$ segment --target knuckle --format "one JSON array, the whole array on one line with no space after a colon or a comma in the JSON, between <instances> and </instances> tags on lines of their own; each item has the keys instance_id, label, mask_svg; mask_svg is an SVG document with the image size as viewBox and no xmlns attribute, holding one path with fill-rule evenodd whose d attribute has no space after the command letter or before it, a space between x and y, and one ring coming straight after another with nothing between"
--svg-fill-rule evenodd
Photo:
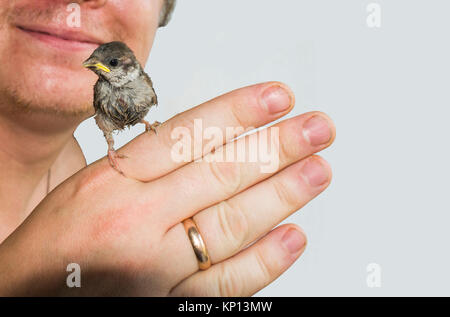
<instances>
[{"instance_id":1,"label":"knuckle","mask_svg":"<svg viewBox=\"0 0 450 317\"><path fill-rule=\"evenodd\" d=\"M276 194L278 199L281 203L283 206L294 207L298 205L299 201L299 195L293 192L291 188L284 182L280 180L274 179L273 182L274 191Z\"/></svg>"},{"instance_id":2,"label":"knuckle","mask_svg":"<svg viewBox=\"0 0 450 317\"><path fill-rule=\"evenodd\" d=\"M239 103L234 103L230 108L230 113L232 117L232 119L235 123L237 126L245 128L248 124L246 118L248 111L248 107L245 107L243 102L237 102ZM249 104L251 105L253 103L245 102L245 104ZM247 109L245 110L243 112L243 109Z\"/></svg>"},{"instance_id":3,"label":"knuckle","mask_svg":"<svg viewBox=\"0 0 450 317\"><path fill-rule=\"evenodd\" d=\"M261 251L256 251L256 253L255 257L257 265L258 271L258 280L261 281L264 286L268 285L272 280L272 276L276 275L275 274L271 268L271 267L264 256L259 252Z\"/></svg>"},{"instance_id":4,"label":"knuckle","mask_svg":"<svg viewBox=\"0 0 450 317\"><path fill-rule=\"evenodd\" d=\"M220 264L220 271L217 275L217 292L219 297L237 297L242 295L244 290L243 289L244 281L242 281L242 276L237 268L233 265L228 265Z\"/></svg>"},{"instance_id":5,"label":"knuckle","mask_svg":"<svg viewBox=\"0 0 450 317\"><path fill-rule=\"evenodd\" d=\"M167 121L163 124L168 132L163 134L163 138L160 140L162 144L173 144L179 141L176 139L179 138L179 133L185 134L186 132L189 139L185 141L192 144L195 125L195 121L187 117L185 113L180 113L173 117L171 120ZM160 139L160 135L158 135L158 139Z\"/></svg>"},{"instance_id":6,"label":"knuckle","mask_svg":"<svg viewBox=\"0 0 450 317\"><path fill-rule=\"evenodd\" d=\"M100 188L104 188L110 181L112 177L114 177L113 173L109 173L108 170L109 166L104 165L102 166L97 166L90 168L84 170L79 174L74 183L74 195L83 195L94 192Z\"/></svg>"},{"instance_id":7,"label":"knuckle","mask_svg":"<svg viewBox=\"0 0 450 317\"><path fill-rule=\"evenodd\" d=\"M209 167L209 171L213 176L220 186L223 191L228 195L232 195L238 192L241 187L241 174L240 165L236 163L232 162L222 162L212 161L214 162L207 163Z\"/></svg>"},{"instance_id":8,"label":"knuckle","mask_svg":"<svg viewBox=\"0 0 450 317\"><path fill-rule=\"evenodd\" d=\"M292 137L286 136L280 136L279 139L280 140L279 145L279 150L280 158L285 161L288 162L294 160L298 155L297 151L298 147L298 146L292 144L291 139L292 141ZM280 129L281 133L282 129Z\"/></svg>"},{"instance_id":9,"label":"knuckle","mask_svg":"<svg viewBox=\"0 0 450 317\"><path fill-rule=\"evenodd\" d=\"M231 205L230 202L223 201L217 205L217 215L221 232L227 244L234 251L240 250L244 245L247 240L249 231L249 226L247 218L241 208Z\"/></svg>"}]
</instances>

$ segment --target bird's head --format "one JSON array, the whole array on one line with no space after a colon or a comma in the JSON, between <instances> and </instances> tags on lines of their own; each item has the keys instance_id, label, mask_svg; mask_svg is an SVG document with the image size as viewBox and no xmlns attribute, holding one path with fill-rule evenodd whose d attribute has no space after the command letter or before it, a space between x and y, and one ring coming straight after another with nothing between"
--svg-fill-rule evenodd
<instances>
[{"instance_id":1,"label":"bird's head","mask_svg":"<svg viewBox=\"0 0 450 317\"><path fill-rule=\"evenodd\" d=\"M141 67L132 50L125 44L117 41L116 41L100 45L83 64L83 66L91 70L99 76L114 86L119 87L133 80L138 77L141 69Z\"/></svg>"}]
</instances>

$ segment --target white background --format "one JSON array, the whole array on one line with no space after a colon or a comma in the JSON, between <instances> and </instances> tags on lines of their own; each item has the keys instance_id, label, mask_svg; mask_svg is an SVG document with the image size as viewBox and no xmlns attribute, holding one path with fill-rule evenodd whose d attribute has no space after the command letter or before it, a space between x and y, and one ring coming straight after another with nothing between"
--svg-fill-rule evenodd
<instances>
[{"instance_id":1,"label":"white background","mask_svg":"<svg viewBox=\"0 0 450 317\"><path fill-rule=\"evenodd\" d=\"M159 98L160 107L151 110L148 119L163 121L180 112L235 88L263 81L278 80L289 84L296 94L297 104L290 116L313 110L322 110L331 116L337 127L337 138L333 146L321 154L331 164L334 174L332 184L323 194L287 220L303 227L310 239L306 252L283 276L258 294L262 296L355 295L367 296L390 295L450 295L449 214L449 108L450 49L448 35L450 28L450 2L445 0L399 0L391 1L332 0L179 0L171 24L159 31L146 69L152 78ZM75 132L89 163L106 155L106 143L91 117ZM381 29L368 28L366 6L372 2L382 4ZM373 261L382 267L380 288L368 288L366 266ZM115 136L117 145L121 146L143 131L140 125Z\"/></svg>"}]
</instances>

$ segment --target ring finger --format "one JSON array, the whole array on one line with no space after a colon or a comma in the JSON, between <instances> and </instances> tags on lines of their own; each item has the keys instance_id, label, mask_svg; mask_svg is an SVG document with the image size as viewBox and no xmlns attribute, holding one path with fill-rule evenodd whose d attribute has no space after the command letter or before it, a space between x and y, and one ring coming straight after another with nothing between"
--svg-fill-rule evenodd
<instances>
[{"instance_id":1,"label":"ring finger","mask_svg":"<svg viewBox=\"0 0 450 317\"><path fill-rule=\"evenodd\" d=\"M265 234L284 219L310 201L327 187L331 178L331 171L327 163L318 156L312 156L290 166L279 173L239 194L196 214L193 218L204 241L213 264L220 262L236 254L261 236ZM178 273L173 277L182 279L198 271L197 260L181 223L172 228L166 235L163 242L171 254L177 254L178 259L183 259L182 269L173 269Z\"/></svg>"},{"instance_id":2,"label":"ring finger","mask_svg":"<svg viewBox=\"0 0 450 317\"><path fill-rule=\"evenodd\" d=\"M306 238L300 229L294 225L283 225L276 228L253 245L233 257L215 265L208 270L199 272L187 278L173 288L169 293L170 296L215 296L226 297L251 296L272 282L294 263L303 252L306 244Z\"/></svg>"}]
</instances>

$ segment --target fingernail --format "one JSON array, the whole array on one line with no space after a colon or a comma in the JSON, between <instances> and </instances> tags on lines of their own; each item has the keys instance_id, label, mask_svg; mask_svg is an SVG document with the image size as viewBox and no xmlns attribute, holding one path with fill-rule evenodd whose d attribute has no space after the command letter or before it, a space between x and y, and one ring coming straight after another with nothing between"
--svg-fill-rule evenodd
<instances>
[{"instance_id":1,"label":"fingernail","mask_svg":"<svg viewBox=\"0 0 450 317\"><path fill-rule=\"evenodd\" d=\"M305 236L298 230L291 228L290 229L286 231L282 238L282 243L291 254L295 254L297 253L305 246L306 240Z\"/></svg>"},{"instance_id":2,"label":"fingernail","mask_svg":"<svg viewBox=\"0 0 450 317\"><path fill-rule=\"evenodd\" d=\"M302 175L312 188L313 187L317 187L322 185L328 181L328 173L322 164L316 159L310 159L303 167L301 171Z\"/></svg>"},{"instance_id":3,"label":"fingernail","mask_svg":"<svg viewBox=\"0 0 450 317\"><path fill-rule=\"evenodd\" d=\"M289 108L291 102L291 98L288 92L280 86L276 85L268 88L263 92L261 100L263 105L269 113L274 114L281 112Z\"/></svg>"},{"instance_id":4,"label":"fingernail","mask_svg":"<svg viewBox=\"0 0 450 317\"><path fill-rule=\"evenodd\" d=\"M305 138L311 145L315 146L324 144L329 142L331 138L331 130L327 120L319 115L315 115L306 121L303 127L303 133Z\"/></svg>"}]
</instances>

